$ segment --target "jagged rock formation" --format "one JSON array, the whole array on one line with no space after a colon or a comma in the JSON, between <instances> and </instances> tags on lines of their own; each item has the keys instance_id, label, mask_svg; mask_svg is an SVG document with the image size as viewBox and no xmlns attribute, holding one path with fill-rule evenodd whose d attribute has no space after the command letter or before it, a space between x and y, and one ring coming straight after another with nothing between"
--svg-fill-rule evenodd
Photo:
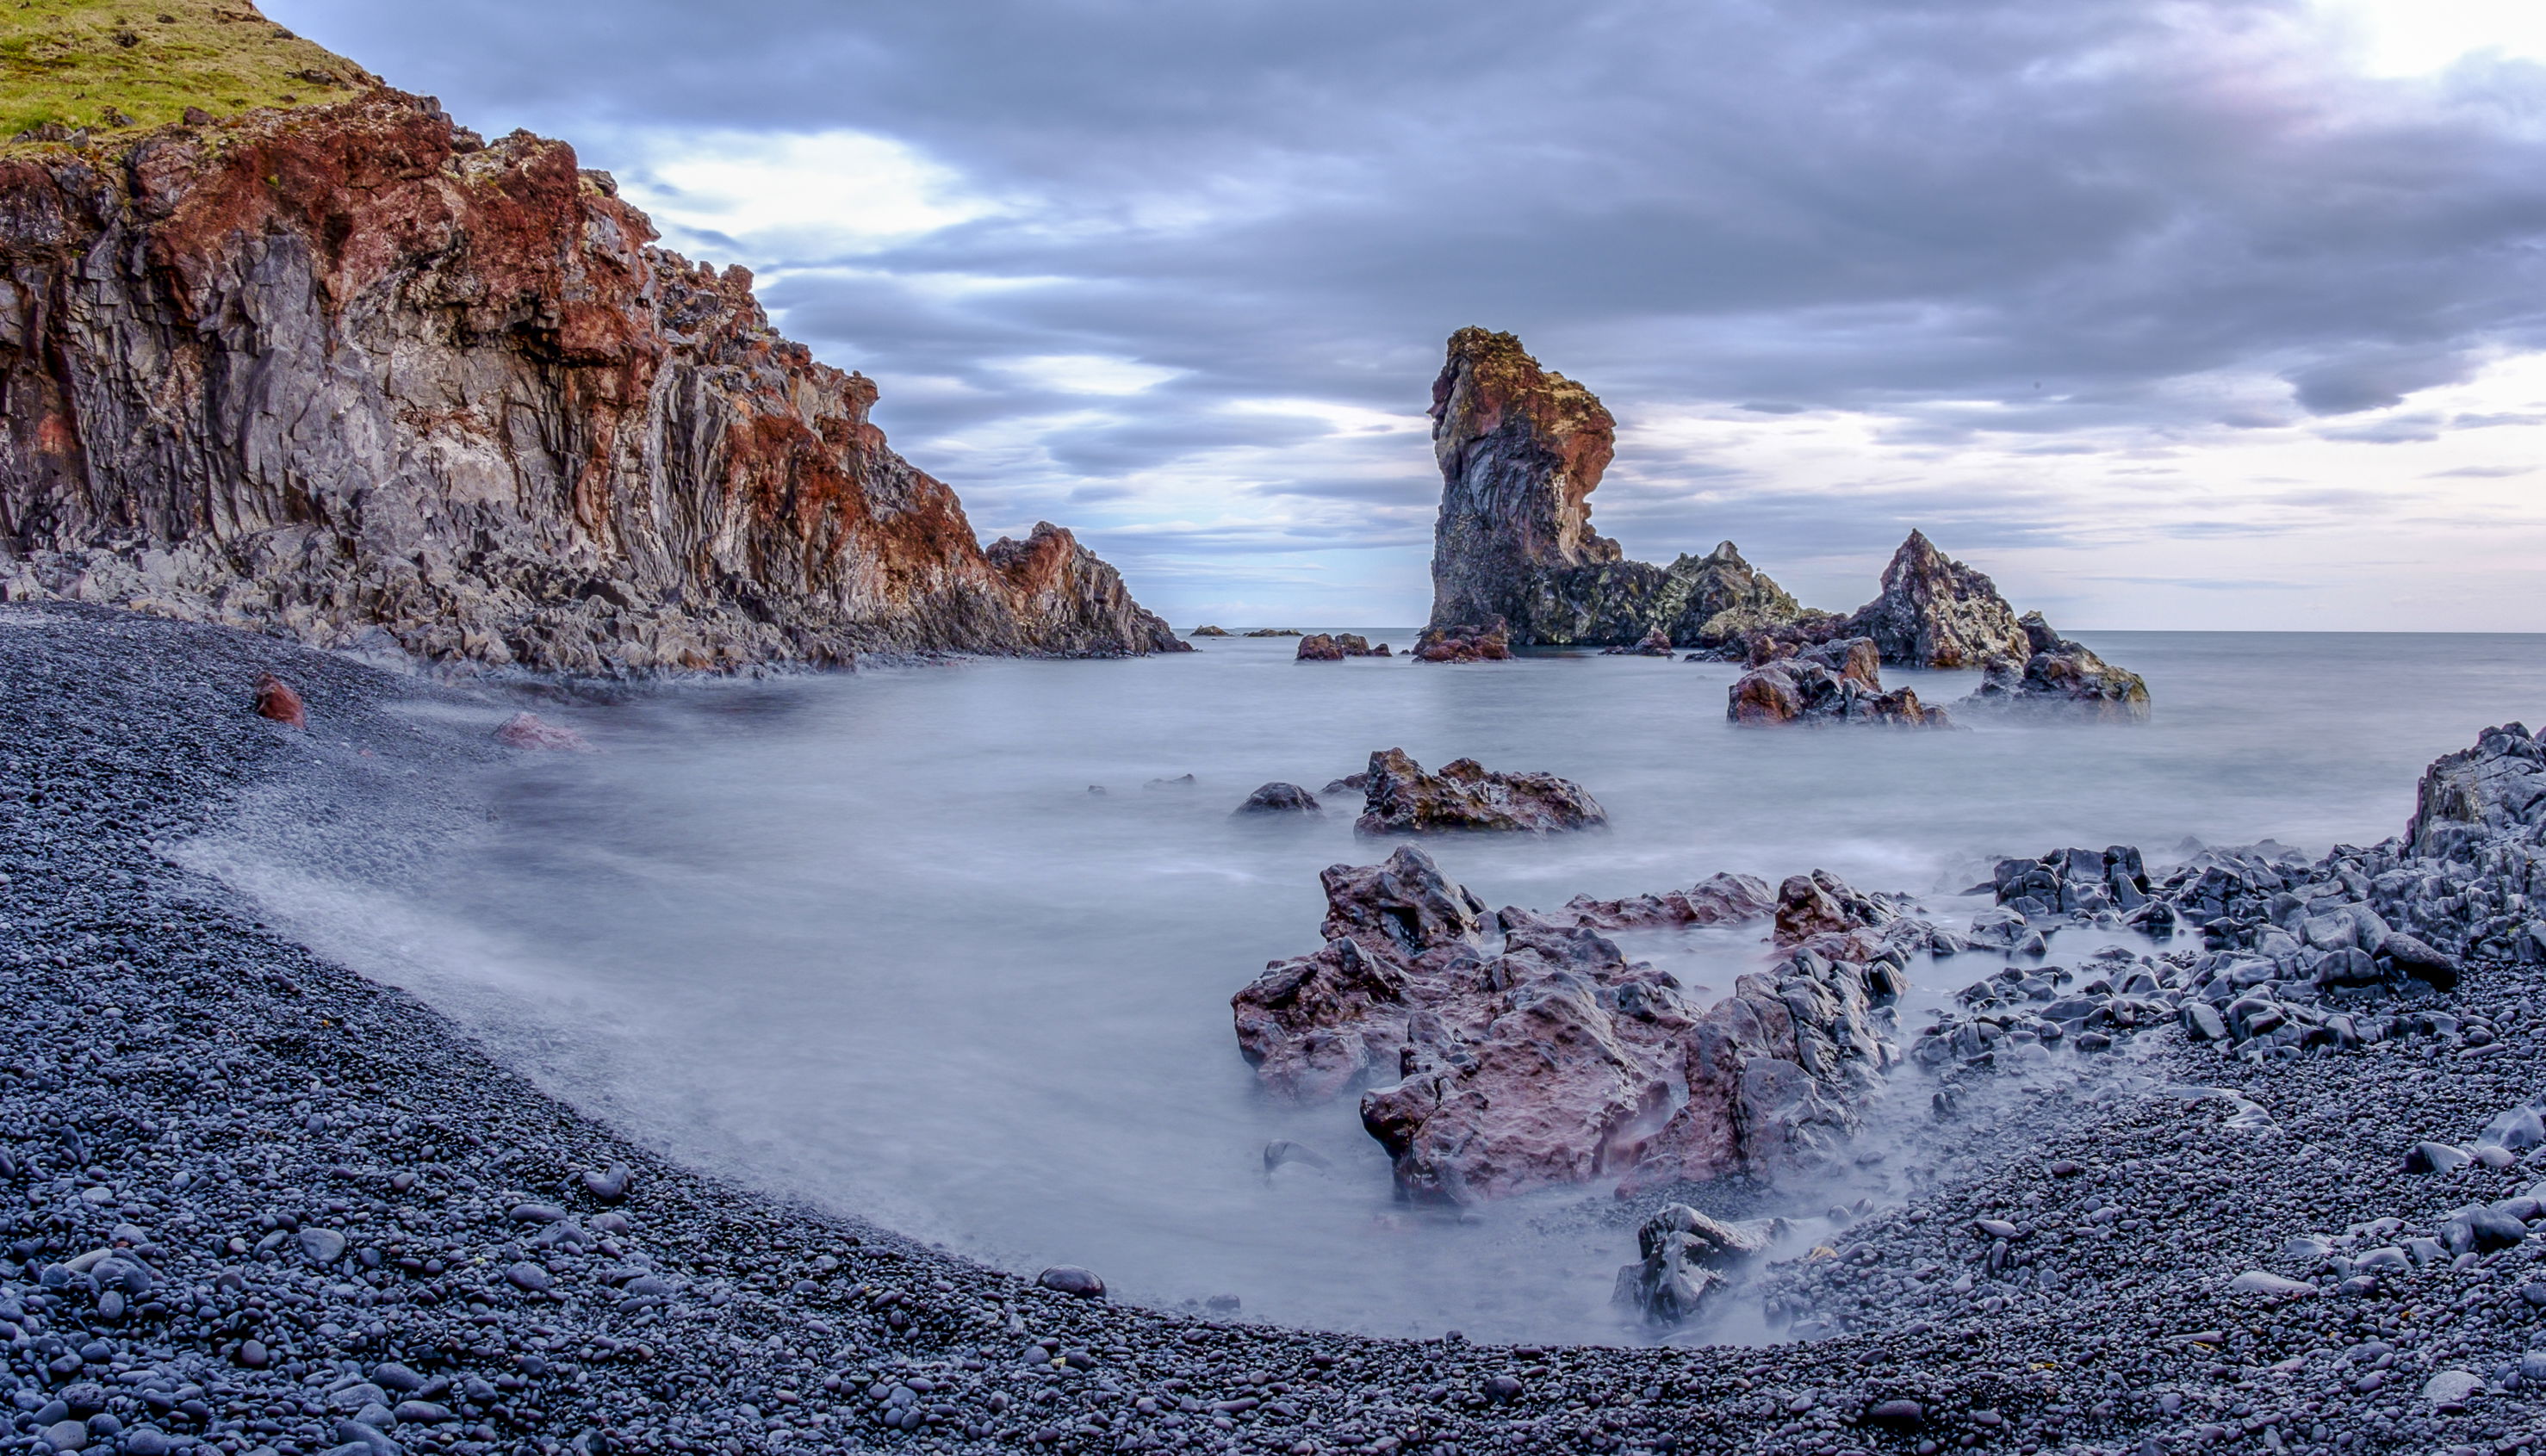
<instances>
[{"instance_id":1,"label":"jagged rock formation","mask_svg":"<svg viewBox=\"0 0 2546 1456\"><path fill-rule=\"evenodd\" d=\"M1945 708L1922 706L1912 688L1885 692L1879 677L1879 656L1872 638L1855 637L1835 640L1803 650L1795 656L1773 659L1751 669L1728 688L1728 717L1739 724L1763 726L1850 722L1909 727L1953 727Z\"/></svg>"},{"instance_id":2,"label":"jagged rock formation","mask_svg":"<svg viewBox=\"0 0 2546 1456\"><path fill-rule=\"evenodd\" d=\"M1513 335L1470 327L1453 334L1431 394L1432 440L1444 486L1435 531L1433 609L1417 659L1467 661L1502 656L1464 645L1498 633L1507 646L1684 647L1753 665L1839 638L1870 637L1883 664L1923 668L1979 668L2000 657L2022 665L2040 652L1987 575L1945 556L1913 529L1887 566L1878 598L1845 617L1804 607L1725 541L1703 558L1682 554L1666 567L1626 560L1618 543L1591 529L1589 498L1614 455L1614 421L1587 388L1541 365ZM2099 716L2145 715L2146 692L2135 677L2104 665L2074 643L2062 643L2029 694L2010 685L2008 694L2110 704ZM1803 713L1793 693L1765 681L1757 685L1759 721L1784 721Z\"/></svg>"},{"instance_id":3,"label":"jagged rock formation","mask_svg":"<svg viewBox=\"0 0 2546 1456\"><path fill-rule=\"evenodd\" d=\"M1472 758L1453 761L1436 772L1427 772L1400 749L1373 752L1366 772L1366 809L1356 822L1356 834L1367 836L1476 832L1546 834L1590 828L1607 823L1606 811L1577 784L1554 774L1531 771L1506 773L1488 770Z\"/></svg>"},{"instance_id":4,"label":"jagged rock formation","mask_svg":"<svg viewBox=\"0 0 2546 1456\"><path fill-rule=\"evenodd\" d=\"M389 644L422 658L598 674L840 660L869 649L1109 654L1186 647L1129 597L1118 574L1055 526L982 549L952 491L891 452L869 419L875 384L821 364L771 329L742 269L715 270L651 246L652 226L564 144L519 132L486 145L423 99L383 90L347 103L158 128L118 158L61 147L22 149L0 165L0 596L53 594L292 634L324 645Z\"/></svg>"},{"instance_id":5,"label":"jagged rock formation","mask_svg":"<svg viewBox=\"0 0 2546 1456\"><path fill-rule=\"evenodd\" d=\"M1359 1106L1365 1129L1391 1153L1400 1190L1416 1199L1467 1202L1619 1173L1646 1185L1768 1170L1825 1155L1854 1128L1872 1076L1893 1063L1889 1004L1927 929L1886 898L1861 896L1825 873L1788 882L1779 923L1799 935L1770 975L1741 977L1732 998L1701 1014L1669 974L1625 958L1604 926L1756 922L1772 909L1764 883L1722 875L1682 892L1619 902L1576 900L1552 917L1506 907L1491 919L1500 946L1491 945L1482 902L1410 847L1377 867L1332 866L1321 876L1329 904L1319 951L1273 964L1231 1000L1239 1046L1269 1091L1319 1098L1371 1081Z\"/></svg>"},{"instance_id":6,"label":"jagged rock formation","mask_svg":"<svg viewBox=\"0 0 2546 1456\"><path fill-rule=\"evenodd\" d=\"M2059 637L2039 612L2027 612L2019 621L2032 651L2021 661L2001 656L1989 661L1981 687L1966 701L1966 705L2054 710L2098 721L2141 722L2149 718L2149 698L2144 681L2136 674L2107 664L2081 644Z\"/></svg>"},{"instance_id":7,"label":"jagged rock formation","mask_svg":"<svg viewBox=\"0 0 2546 1456\"><path fill-rule=\"evenodd\" d=\"M1913 529L1883 571L1880 595L1847 619L1845 633L1873 638L1885 663L1938 669L1979 668L1994 657L2025 658L2032 650L2016 615L1985 574L1944 556L1921 532Z\"/></svg>"}]
</instances>

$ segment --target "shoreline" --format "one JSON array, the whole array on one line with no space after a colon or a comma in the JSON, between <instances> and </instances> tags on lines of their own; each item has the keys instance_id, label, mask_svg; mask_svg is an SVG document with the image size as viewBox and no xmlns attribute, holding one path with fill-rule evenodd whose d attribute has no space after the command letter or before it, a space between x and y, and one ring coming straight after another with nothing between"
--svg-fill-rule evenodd
<instances>
[{"instance_id":1,"label":"shoreline","mask_svg":"<svg viewBox=\"0 0 2546 1456\"><path fill-rule=\"evenodd\" d=\"M2463 1066L2430 1049L2252 1066L2170 1045L2155 1057L2185 1083L2232 1088L2273 1113L2278 1135L2224 1128L2230 1108L2152 1094L2048 1111L1999 1164L1858 1222L1822 1257L1766 1276L1821 1309L1877 1292L1881 1330L1778 1346L1492 1346L1281 1330L1072 1299L864 1224L676 1166L539 1091L415 998L335 967L256 924L253 912L151 848L213 827L244 792L294 773L392 770L409 755L495 751L389 709L466 688L393 675L275 639L87 607L0 607L0 976L16 1025L0 1082L0 1188L15 1198L0 1295L21 1411L0 1449L41 1450L95 1391L116 1430L83 1432L87 1449L329 1451L793 1450L1566 1450L1912 1451L1937 1447L2114 1453L2233 1431L2264 1449L2434 1450L2546 1429L2546 1380L2440 1415L2417 1393L2443 1364L2487 1377L2542 1335L2529 1247L2473 1266L2412 1268L2381 1298L2266 1300L2228 1291L2226 1267L2293 1270L2282 1240L2387 1215L2429 1223L2455 1203L2546 1179L2546 1167L2418 1178L2396 1161L2414 1137L2458 1140L2546 1082L2534 1027ZM2005 1218L2111 1270L2084 1286L1996 1279L1977 1218ZM2431 1368L2365 1392L2341 1352L2472 1294L2486 1299L2398 1350ZM252 716L247 688L266 670L295 683L312 714L305 738ZM2475 969L2450 1001L2502 1009L2534 1003L2534 969ZM603 1203L582 1175L634 1170L624 1201ZM45 1285L43 1270L117 1245L127 1249ZM2141 1211L2098 1225L2086 1203L2109 1199ZM1918 1403L1916 1420L1865 1418L1898 1401ZM2371 1119L2321 1127L2330 1108Z\"/></svg>"}]
</instances>

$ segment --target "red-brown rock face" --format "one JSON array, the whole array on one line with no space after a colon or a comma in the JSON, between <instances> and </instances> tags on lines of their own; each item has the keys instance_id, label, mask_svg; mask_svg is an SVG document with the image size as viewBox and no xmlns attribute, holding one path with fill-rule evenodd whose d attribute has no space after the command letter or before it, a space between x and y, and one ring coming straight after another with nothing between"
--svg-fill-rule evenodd
<instances>
[{"instance_id":1,"label":"red-brown rock face","mask_svg":"<svg viewBox=\"0 0 2546 1456\"><path fill-rule=\"evenodd\" d=\"M159 130L120 159L69 151L0 163L0 595L59 594L347 644L380 637L424 657L600 673L841 659L874 649L1108 654L1181 649L1162 623L1130 601L1117 574L1056 526L982 549L952 491L894 454L869 420L875 384L821 364L771 329L741 269L716 270L651 246L651 224L563 144L518 132L486 147L422 100L383 90L352 103Z\"/></svg>"}]
</instances>

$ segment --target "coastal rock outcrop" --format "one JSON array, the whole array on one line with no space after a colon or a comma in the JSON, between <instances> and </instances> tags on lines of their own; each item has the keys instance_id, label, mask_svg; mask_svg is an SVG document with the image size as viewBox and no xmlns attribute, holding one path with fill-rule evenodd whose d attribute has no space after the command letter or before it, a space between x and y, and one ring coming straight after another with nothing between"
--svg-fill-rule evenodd
<instances>
[{"instance_id":1,"label":"coastal rock outcrop","mask_svg":"<svg viewBox=\"0 0 2546 1456\"><path fill-rule=\"evenodd\" d=\"M1920 531L1912 529L1881 575L1881 595L1847 618L1840 631L1872 638L1886 664L1938 669L1979 668L1994 657L2026 658L2033 649L2014 612L1986 574L1944 556Z\"/></svg>"},{"instance_id":2,"label":"coastal rock outcrop","mask_svg":"<svg viewBox=\"0 0 2546 1456\"><path fill-rule=\"evenodd\" d=\"M1503 656L1503 646L1591 646L1649 652L1677 647L1755 666L1835 640L1869 638L1882 664L1936 669L1980 668L2001 657L2019 665L2048 650L2040 675L2006 685L2007 694L2098 704L2101 716L2145 715L2145 685L2098 660L2072 642L2038 649L1987 575L1946 557L1920 531L1912 530L1888 564L1876 599L1846 616L1804 607L1725 541L1703 558L1682 554L1666 567L1625 559L1618 543L1592 530L1589 499L1614 456L1614 420L1588 389L1536 362L1514 336L1471 327L1452 334L1428 410L1443 491L1435 528L1433 612L1415 656L1424 661L1471 661ZM1809 687L1772 677L1753 684L1745 721L1786 721L1811 714ZM1928 721L1912 695L1882 713L1838 712L1911 724Z\"/></svg>"},{"instance_id":3,"label":"coastal rock outcrop","mask_svg":"<svg viewBox=\"0 0 2546 1456\"><path fill-rule=\"evenodd\" d=\"M1922 705L1913 689L1905 688L1886 693L1879 678L1880 659L1873 639L1861 636L1835 640L1805 649L1793 656L1772 658L1752 668L1729 688L1727 716L1738 724L1764 726L1833 722L1861 722L1894 726L1945 728L1953 726L1945 708Z\"/></svg>"},{"instance_id":4,"label":"coastal rock outcrop","mask_svg":"<svg viewBox=\"0 0 2546 1456\"><path fill-rule=\"evenodd\" d=\"M1546 834L1589 828L1607 823L1606 811L1575 783L1548 772L1492 772L1471 758L1456 760L1429 773L1400 749L1374 752L1367 768L1365 811L1356 822L1356 833L1367 836L1479 832Z\"/></svg>"},{"instance_id":5,"label":"coastal rock outcrop","mask_svg":"<svg viewBox=\"0 0 2546 1456\"><path fill-rule=\"evenodd\" d=\"M1105 655L1185 649L1165 624L1133 603L1117 573L1055 526L982 548L952 490L893 453L870 420L876 385L823 364L771 329L743 269L715 270L653 246L653 226L565 144L520 132L483 144L426 99L380 89L348 102L160 127L106 152L33 147L0 162L0 597L57 596L280 632L328 646L393 647L424 660L606 674L842 662L874 649Z\"/></svg>"},{"instance_id":6,"label":"coastal rock outcrop","mask_svg":"<svg viewBox=\"0 0 2546 1456\"><path fill-rule=\"evenodd\" d=\"M1267 1089L1293 1097L1326 1097L1368 1081L1359 1108L1365 1129L1390 1152L1399 1188L1409 1197L1460 1203L1631 1172L1640 1187L1768 1170L1824 1156L1855 1127L1873 1075L1894 1062L1888 1003L1899 995L1914 935L1883 939L1885 930L1910 923L1888 901L1860 895L1828 875L1800 877L1828 908L1771 973L1740 978L1733 998L1701 1012L1674 976L1626 957L1601 928L1757 922L1776 904L1762 881L1722 874L1682 892L1608 902L1578 898L1551 917L1507 907L1487 921L1481 901L1409 846L1377 866L1331 866L1321 877L1328 905L1319 951L1273 964L1231 1000L1239 1047ZM1821 947L1844 948L1862 959L1836 962Z\"/></svg>"},{"instance_id":7,"label":"coastal rock outcrop","mask_svg":"<svg viewBox=\"0 0 2546 1456\"><path fill-rule=\"evenodd\" d=\"M2080 643L2059 637L2039 612L2028 612L2019 620L2032 651L2022 660L1994 657L1986 664L1983 685L1965 701L1964 706L2052 710L2064 715L2112 722L2144 722L2150 714L2149 695L2141 676L2108 664Z\"/></svg>"}]
</instances>

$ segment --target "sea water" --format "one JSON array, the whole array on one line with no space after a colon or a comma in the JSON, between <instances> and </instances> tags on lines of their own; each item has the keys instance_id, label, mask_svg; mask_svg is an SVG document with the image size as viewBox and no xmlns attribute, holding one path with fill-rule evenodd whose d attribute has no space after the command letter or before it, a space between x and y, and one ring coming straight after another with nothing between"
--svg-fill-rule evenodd
<instances>
[{"instance_id":1,"label":"sea water","mask_svg":"<svg viewBox=\"0 0 2546 1456\"><path fill-rule=\"evenodd\" d=\"M2546 715L2546 637L2100 633L2088 644L2147 677L2156 712L2142 727L1968 718L1969 731L1733 728L1724 713L1733 666L1571 652L1459 667L1382 658L1304 665L1288 639L1211 639L1192 654L1110 662L979 661L665 688L611 703L542 709L585 733L596 752L525 754L413 789L483 807L475 824L393 877L333 868L294 849L290 815L245 825L196 852L312 945L435 1003L547 1087L674 1156L1026 1273L1061 1261L1097 1269L1119 1298L1172 1307L1233 1295L1244 1318L1378 1333L1545 1340L1638 1338L1607 1302L1634 1240L1606 1187L1563 1189L1461 1212L1402 1205L1350 1096L1302 1106L1266 1096L1235 1049L1228 999L1272 960L1316 949L1322 866L1376 860L1391 846L1355 837L1358 794L1321 791L1382 748L1574 778L1610 811L1609 829L1562 837L1436 840L1438 863L1494 907L1680 888L1721 869L1769 878L1825 867L1862 888L1912 892L1952 925L1989 901L1962 896L1999 855L2133 843L2161 862L2203 843L2370 844L2404 825L2423 764L2495 723ZM1622 936L1710 999L1768 954L1756 928ZM1321 818L1232 816L1252 788L1282 779L1323 794ZM1908 1023L1994 962L1916 966ZM1971 674L1886 672L1936 704L1971 690ZM1271 1139L1314 1148L1328 1165L1263 1166ZM1828 1190L1800 1183L1788 1211L1808 1215Z\"/></svg>"}]
</instances>

